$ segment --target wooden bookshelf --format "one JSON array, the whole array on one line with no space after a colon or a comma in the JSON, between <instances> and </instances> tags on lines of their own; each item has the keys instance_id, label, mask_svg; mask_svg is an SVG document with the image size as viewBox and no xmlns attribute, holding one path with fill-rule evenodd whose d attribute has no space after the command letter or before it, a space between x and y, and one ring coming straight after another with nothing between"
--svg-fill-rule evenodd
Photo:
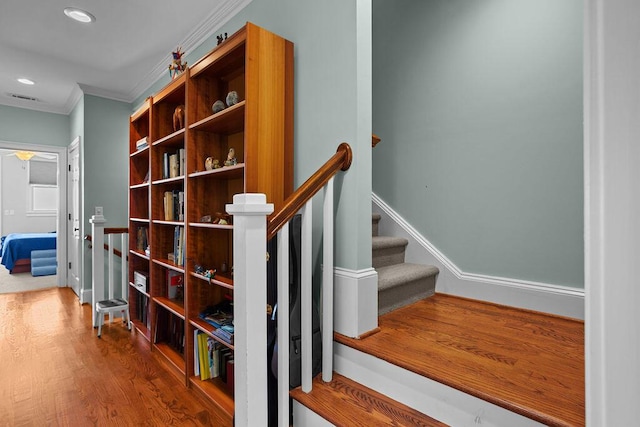
<instances>
[{"instance_id":1,"label":"wooden bookshelf","mask_svg":"<svg viewBox=\"0 0 640 427\"><path fill-rule=\"evenodd\" d=\"M247 192L265 193L269 202L279 208L293 189L293 43L252 24L248 23L150 98L130 118L130 146L129 223L131 239L130 252L130 297L135 328L150 341L151 348L173 373L181 377L186 385L199 391L229 418L233 417L233 396L228 385L218 378L203 381L195 375L194 356L194 332L199 331L231 350L235 347L214 334L215 327L198 317L204 310L233 300L233 219L225 216L225 208L235 194ZM148 275L148 293L133 284L133 271L142 271ZM176 332L162 329L183 321L184 347L177 345ZM183 295L171 296L170 277L181 279ZM184 106L183 127L175 128L174 115L179 106ZM148 252L135 240L141 229L146 232L149 246ZM177 257L175 239L182 233L181 249L184 260L183 266ZM226 106L226 97L232 90L238 94L238 102ZM197 267L206 270L216 269L215 277L208 278L196 271ZM217 99L225 103L225 108L214 113L212 107ZM235 162L224 165L231 147L235 152ZM221 167L212 169L208 157L218 160ZM144 138L147 144L141 147L136 143ZM173 206L173 219L166 211ZM142 317L136 310L147 310Z\"/></svg>"}]
</instances>

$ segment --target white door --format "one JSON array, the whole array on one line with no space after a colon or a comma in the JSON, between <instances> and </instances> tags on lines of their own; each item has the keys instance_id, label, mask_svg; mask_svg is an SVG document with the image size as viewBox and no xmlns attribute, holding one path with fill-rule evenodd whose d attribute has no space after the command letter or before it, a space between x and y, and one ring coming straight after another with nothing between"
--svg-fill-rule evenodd
<instances>
[{"instance_id":1,"label":"white door","mask_svg":"<svg viewBox=\"0 0 640 427\"><path fill-rule=\"evenodd\" d=\"M80 257L82 253L82 239L80 233L80 179L81 175L80 170L80 137L77 137L70 145L68 149L68 184L67 188L68 234L68 266L67 283L80 298L81 296L81 268Z\"/></svg>"}]
</instances>

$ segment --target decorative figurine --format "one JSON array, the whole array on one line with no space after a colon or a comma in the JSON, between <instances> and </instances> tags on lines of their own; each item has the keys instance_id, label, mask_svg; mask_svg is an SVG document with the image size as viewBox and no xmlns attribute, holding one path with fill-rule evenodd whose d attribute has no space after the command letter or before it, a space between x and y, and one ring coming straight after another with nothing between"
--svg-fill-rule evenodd
<instances>
[{"instance_id":1,"label":"decorative figurine","mask_svg":"<svg viewBox=\"0 0 640 427\"><path fill-rule=\"evenodd\" d=\"M225 109L225 105L223 101L219 100L216 100L212 106L212 110L214 114L219 112Z\"/></svg>"},{"instance_id":2,"label":"decorative figurine","mask_svg":"<svg viewBox=\"0 0 640 427\"><path fill-rule=\"evenodd\" d=\"M231 217L230 215L223 212L216 212L214 218L212 222L214 224L224 225L228 225L231 224Z\"/></svg>"},{"instance_id":3,"label":"decorative figurine","mask_svg":"<svg viewBox=\"0 0 640 427\"><path fill-rule=\"evenodd\" d=\"M205 161L205 168L208 172L209 171L213 170L213 158L211 157L207 157Z\"/></svg>"},{"instance_id":4,"label":"decorative figurine","mask_svg":"<svg viewBox=\"0 0 640 427\"><path fill-rule=\"evenodd\" d=\"M175 79L178 75L186 70L187 63L182 61L182 56L185 54L181 51L181 47L178 47L176 51L172 52L173 60L169 67L169 71L171 79Z\"/></svg>"},{"instance_id":5,"label":"decorative figurine","mask_svg":"<svg viewBox=\"0 0 640 427\"><path fill-rule=\"evenodd\" d=\"M226 105L230 107L238 103L239 101L238 93L235 91L231 91L227 94L226 99Z\"/></svg>"},{"instance_id":6,"label":"decorative figurine","mask_svg":"<svg viewBox=\"0 0 640 427\"><path fill-rule=\"evenodd\" d=\"M179 105L175 108L173 116L173 128L174 132L184 127L184 116L185 114L184 109L184 105Z\"/></svg>"},{"instance_id":7,"label":"decorative figurine","mask_svg":"<svg viewBox=\"0 0 640 427\"><path fill-rule=\"evenodd\" d=\"M234 148L230 148L228 154L227 158L224 163L224 166L232 166L237 164L237 160L235 156L235 152Z\"/></svg>"},{"instance_id":8,"label":"decorative figurine","mask_svg":"<svg viewBox=\"0 0 640 427\"><path fill-rule=\"evenodd\" d=\"M217 169L222 167L222 165L220 165L220 161L217 159L213 159L213 169Z\"/></svg>"},{"instance_id":9,"label":"decorative figurine","mask_svg":"<svg viewBox=\"0 0 640 427\"><path fill-rule=\"evenodd\" d=\"M217 36L216 35L217 41L217 45L220 45L223 41L227 39L227 33L224 33L224 36L221 34Z\"/></svg>"},{"instance_id":10,"label":"decorative figurine","mask_svg":"<svg viewBox=\"0 0 640 427\"><path fill-rule=\"evenodd\" d=\"M211 215L205 215L200 218L200 222L205 223L210 223L212 222L212 218Z\"/></svg>"}]
</instances>

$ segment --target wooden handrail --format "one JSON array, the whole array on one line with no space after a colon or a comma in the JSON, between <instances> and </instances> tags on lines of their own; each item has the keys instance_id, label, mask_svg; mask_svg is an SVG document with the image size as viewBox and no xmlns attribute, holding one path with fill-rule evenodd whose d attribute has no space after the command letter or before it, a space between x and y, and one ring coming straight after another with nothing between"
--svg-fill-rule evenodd
<instances>
[{"instance_id":1,"label":"wooden handrail","mask_svg":"<svg viewBox=\"0 0 640 427\"><path fill-rule=\"evenodd\" d=\"M279 211L275 212L269 217L267 227L267 239L271 240L285 224L292 219L295 214L340 170L345 171L349 169L352 161L352 151L350 146L345 142L339 145L335 154L311 176L308 180L286 199L282 207Z\"/></svg>"},{"instance_id":2,"label":"wooden handrail","mask_svg":"<svg viewBox=\"0 0 640 427\"><path fill-rule=\"evenodd\" d=\"M381 140L381 138L375 134L372 134L372 148L376 148L375 147Z\"/></svg>"}]
</instances>

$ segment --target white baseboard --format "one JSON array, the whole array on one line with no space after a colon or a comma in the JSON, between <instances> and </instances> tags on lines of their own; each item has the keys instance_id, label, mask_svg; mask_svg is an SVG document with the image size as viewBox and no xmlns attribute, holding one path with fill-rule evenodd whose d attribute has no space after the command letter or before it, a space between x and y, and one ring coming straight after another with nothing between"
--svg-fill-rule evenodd
<instances>
[{"instance_id":1,"label":"white baseboard","mask_svg":"<svg viewBox=\"0 0 640 427\"><path fill-rule=\"evenodd\" d=\"M83 289L81 290L80 291L80 304L91 304L92 300L92 290L90 289Z\"/></svg>"},{"instance_id":2,"label":"white baseboard","mask_svg":"<svg viewBox=\"0 0 640 427\"><path fill-rule=\"evenodd\" d=\"M453 388L429 379L344 345L335 343L334 348L334 370L347 377L444 423L453 426L472 426L497 427L501 426L522 427L542 426L542 424L498 406L462 392Z\"/></svg>"},{"instance_id":3,"label":"white baseboard","mask_svg":"<svg viewBox=\"0 0 640 427\"><path fill-rule=\"evenodd\" d=\"M377 311L378 303L378 281L377 272L372 268L357 271L334 267L334 331L349 337L356 338L367 332L374 330L378 325L378 315Z\"/></svg>"},{"instance_id":4,"label":"white baseboard","mask_svg":"<svg viewBox=\"0 0 640 427\"><path fill-rule=\"evenodd\" d=\"M584 319L584 290L564 286L462 272L457 266L381 199L372 193L372 209L382 216L379 226L380 234L407 238L410 242L407 248L406 261L409 262L434 265L440 269L436 284L436 291L443 293L527 309L580 319Z\"/></svg>"}]
</instances>

